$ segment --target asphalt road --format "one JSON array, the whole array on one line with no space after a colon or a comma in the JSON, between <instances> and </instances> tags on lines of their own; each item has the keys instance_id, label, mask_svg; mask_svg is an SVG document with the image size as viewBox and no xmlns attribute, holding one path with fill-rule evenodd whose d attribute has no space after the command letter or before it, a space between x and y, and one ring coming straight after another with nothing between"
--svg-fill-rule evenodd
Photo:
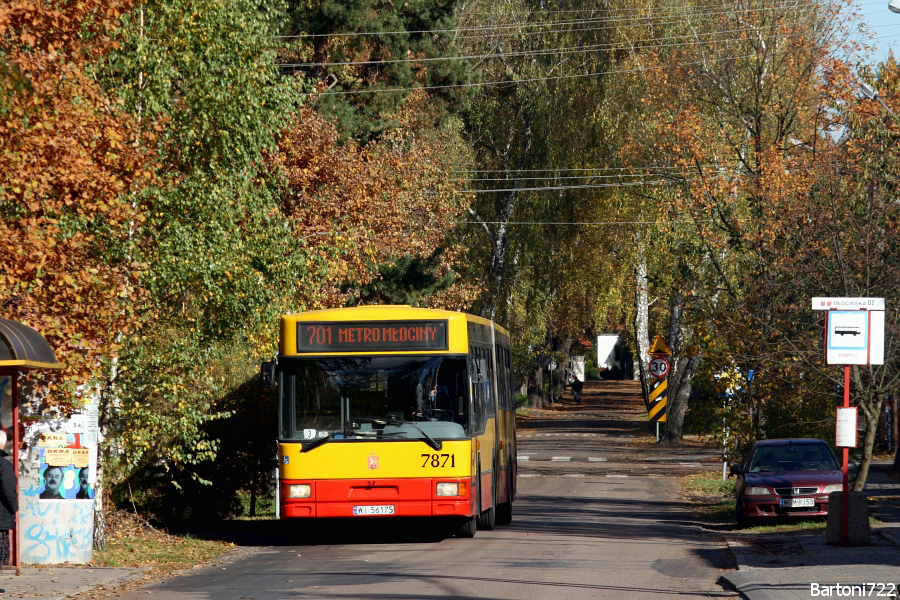
<instances>
[{"instance_id":1,"label":"asphalt road","mask_svg":"<svg viewBox=\"0 0 900 600\"><path fill-rule=\"evenodd\" d=\"M566 599L585 598L634 599L738 597L717 584L722 571L733 568L733 559L720 535L701 529L684 510L675 472L695 469L696 462L715 458L711 451L696 448L662 453L654 460L646 460L648 447L636 445L635 432L619 418L608 419L610 407L598 395L591 406L586 388L585 405L521 424L519 438L519 480L512 525L489 532L479 531L474 539L458 539L426 520L369 519L320 524L281 524L274 537L252 540L221 561L117 597L148 600L215 599L349 598L356 599L454 598Z\"/></svg>"}]
</instances>

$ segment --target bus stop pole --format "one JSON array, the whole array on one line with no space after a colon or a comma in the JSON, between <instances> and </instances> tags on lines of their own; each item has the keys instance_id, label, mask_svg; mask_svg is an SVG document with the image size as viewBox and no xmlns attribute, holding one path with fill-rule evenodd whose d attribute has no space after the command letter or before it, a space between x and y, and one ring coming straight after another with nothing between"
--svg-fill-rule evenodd
<instances>
[{"instance_id":1,"label":"bus stop pole","mask_svg":"<svg viewBox=\"0 0 900 600\"><path fill-rule=\"evenodd\" d=\"M16 497L19 498L19 467L18 452L20 443L19 426L18 393L18 370L13 369L11 373L11 404L13 436L12 437L12 451L11 456L16 475ZM14 516L15 522L14 528L9 534L10 551L12 564L15 568L16 575L21 575L20 549L19 538L20 520L19 511L16 511Z\"/></svg>"},{"instance_id":2,"label":"bus stop pole","mask_svg":"<svg viewBox=\"0 0 900 600\"><path fill-rule=\"evenodd\" d=\"M849 501L849 448L845 446L842 450L843 463L842 468L843 479L842 502L841 544L846 545L848 541L848 523ZM850 408L850 365L844 365L844 389L843 408Z\"/></svg>"}]
</instances>

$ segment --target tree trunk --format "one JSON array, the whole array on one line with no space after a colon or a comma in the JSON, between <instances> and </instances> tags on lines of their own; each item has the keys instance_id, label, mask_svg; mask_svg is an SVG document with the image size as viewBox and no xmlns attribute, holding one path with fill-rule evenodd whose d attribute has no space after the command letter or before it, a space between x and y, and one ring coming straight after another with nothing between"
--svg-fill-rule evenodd
<instances>
[{"instance_id":1,"label":"tree trunk","mask_svg":"<svg viewBox=\"0 0 900 600\"><path fill-rule=\"evenodd\" d=\"M251 482L250 496L249 517L256 517L257 494L257 490L258 478L256 472L252 477Z\"/></svg>"},{"instance_id":2,"label":"tree trunk","mask_svg":"<svg viewBox=\"0 0 900 600\"><path fill-rule=\"evenodd\" d=\"M883 402L883 398L879 395L873 398L862 399L859 404L865 414L866 422L866 428L864 434L863 452L859 468L853 487L853 491L863 491L865 486L871 462L877 430Z\"/></svg>"},{"instance_id":3,"label":"tree trunk","mask_svg":"<svg viewBox=\"0 0 900 600\"><path fill-rule=\"evenodd\" d=\"M315 65L311 72L312 76L318 79L323 79L328 71L322 63L328 62L328 53L329 37L325 36L320 36L315 38L313 45L313 52L312 61Z\"/></svg>"},{"instance_id":4,"label":"tree trunk","mask_svg":"<svg viewBox=\"0 0 900 600\"><path fill-rule=\"evenodd\" d=\"M670 310L669 343L672 354L670 358L671 368L668 380L668 393L666 425L661 441L672 444L680 444L683 439L683 421L691 390L691 380L698 361L696 357L684 357L685 337L682 323L683 309L683 297L679 292L675 292L672 297Z\"/></svg>"},{"instance_id":5,"label":"tree trunk","mask_svg":"<svg viewBox=\"0 0 900 600\"><path fill-rule=\"evenodd\" d=\"M543 405L543 369L539 367L534 369L528 387L528 407L540 409Z\"/></svg>"},{"instance_id":6,"label":"tree trunk","mask_svg":"<svg viewBox=\"0 0 900 600\"><path fill-rule=\"evenodd\" d=\"M551 380L553 386L553 395L557 400L561 398L565 390L568 377L568 365L570 358L571 347L575 339L571 336L567 336L559 340L555 338L554 343L556 353L564 353L565 357L564 359L557 360L557 369L553 372L553 376Z\"/></svg>"},{"instance_id":7,"label":"tree trunk","mask_svg":"<svg viewBox=\"0 0 900 600\"><path fill-rule=\"evenodd\" d=\"M684 366L677 375L675 381L670 374L670 384L668 388L669 396L667 407L666 427L661 437L661 442L672 444L680 444L683 439L683 422L692 387L690 383L698 361L698 357L691 357L685 361Z\"/></svg>"},{"instance_id":8,"label":"tree trunk","mask_svg":"<svg viewBox=\"0 0 900 600\"><path fill-rule=\"evenodd\" d=\"M634 330L636 350L635 361L635 378L640 378L645 403L648 402L650 389L649 385L647 364L650 346L648 329L649 323L648 278L646 264L640 238L636 234L635 239L638 245L637 261L634 267L635 281L635 307Z\"/></svg>"}]
</instances>

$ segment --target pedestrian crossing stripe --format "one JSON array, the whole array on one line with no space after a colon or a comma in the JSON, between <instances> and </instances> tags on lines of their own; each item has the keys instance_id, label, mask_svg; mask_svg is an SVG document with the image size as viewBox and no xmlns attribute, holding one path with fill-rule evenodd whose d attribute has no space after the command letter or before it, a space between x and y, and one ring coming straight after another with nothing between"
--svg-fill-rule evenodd
<instances>
[{"instance_id":1,"label":"pedestrian crossing stripe","mask_svg":"<svg viewBox=\"0 0 900 600\"><path fill-rule=\"evenodd\" d=\"M667 379L661 379L654 382L653 386L649 394L648 411L648 421L651 423L659 422L666 423L667 389Z\"/></svg>"}]
</instances>

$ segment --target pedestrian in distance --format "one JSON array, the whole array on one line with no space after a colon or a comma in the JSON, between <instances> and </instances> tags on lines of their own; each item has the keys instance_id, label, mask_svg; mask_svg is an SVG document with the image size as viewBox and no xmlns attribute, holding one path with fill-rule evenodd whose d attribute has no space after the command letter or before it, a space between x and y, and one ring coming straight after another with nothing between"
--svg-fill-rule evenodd
<instances>
[{"instance_id":1,"label":"pedestrian in distance","mask_svg":"<svg viewBox=\"0 0 900 600\"><path fill-rule=\"evenodd\" d=\"M577 376L573 375L573 380L571 384L574 399L576 404L580 405L581 401L581 395L583 387L583 383L579 380Z\"/></svg>"},{"instance_id":2,"label":"pedestrian in distance","mask_svg":"<svg viewBox=\"0 0 900 600\"><path fill-rule=\"evenodd\" d=\"M7 436L5 431L0 430L0 566L10 564L10 531L15 528L15 516L18 510L17 487L16 471L12 463L7 458L7 453L2 449L6 446ZM6 591L0 588L0 594Z\"/></svg>"}]
</instances>

